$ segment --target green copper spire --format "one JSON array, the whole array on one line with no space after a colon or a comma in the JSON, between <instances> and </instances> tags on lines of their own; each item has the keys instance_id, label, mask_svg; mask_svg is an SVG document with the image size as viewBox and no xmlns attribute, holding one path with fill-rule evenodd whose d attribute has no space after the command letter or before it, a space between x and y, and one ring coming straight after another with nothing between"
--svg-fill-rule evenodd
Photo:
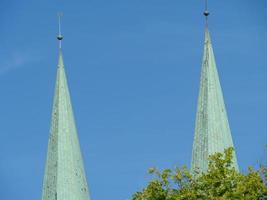
<instances>
[{"instance_id":1,"label":"green copper spire","mask_svg":"<svg viewBox=\"0 0 267 200\"><path fill-rule=\"evenodd\" d=\"M194 141L193 146L191 166L191 170L194 174L196 171L201 172L205 172L208 167L208 156L217 152L223 152L226 148L230 147L234 147L232 139L226 111L221 87L218 74L214 55L209 32L207 25L207 18L209 14L207 10L203 13L206 17L205 42L201 76L200 89L198 101L195 130ZM234 152L234 156L233 160L234 162L233 166L238 170L238 166L236 156Z\"/></svg>"},{"instance_id":2,"label":"green copper spire","mask_svg":"<svg viewBox=\"0 0 267 200\"><path fill-rule=\"evenodd\" d=\"M45 173L43 187L42 200L90 200L83 163L82 155L81 155L79 142L74 119L70 97L67 81L64 68L62 52L61 47L59 50L59 59L58 63L56 84L55 91L50 132ZM62 37L58 40L62 41Z\"/></svg>"}]
</instances>

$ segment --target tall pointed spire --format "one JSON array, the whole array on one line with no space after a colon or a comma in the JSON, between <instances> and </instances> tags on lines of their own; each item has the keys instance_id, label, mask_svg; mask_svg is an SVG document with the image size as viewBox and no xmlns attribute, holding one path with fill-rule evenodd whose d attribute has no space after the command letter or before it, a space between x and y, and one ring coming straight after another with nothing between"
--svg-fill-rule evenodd
<instances>
[{"instance_id":1,"label":"tall pointed spire","mask_svg":"<svg viewBox=\"0 0 267 200\"><path fill-rule=\"evenodd\" d=\"M44 178L42 200L90 200L89 195L85 172L84 169L82 156L80 151L80 147L73 114L70 96L66 77L64 67L61 45L59 47L59 58L58 62L56 83L54 99L50 132L45 173ZM61 41L63 38L60 33L57 40Z\"/></svg>"},{"instance_id":2,"label":"tall pointed spire","mask_svg":"<svg viewBox=\"0 0 267 200\"><path fill-rule=\"evenodd\" d=\"M191 165L191 170L193 174L197 171L201 173L206 171L208 167L208 156L213 154L217 152L223 152L226 148L230 147L234 147L233 143L226 110L222 91L217 70L215 59L214 55L210 36L207 24L208 17L209 13L207 7L207 0L206 2L206 9L204 13L206 19L205 38L204 53L202 65L201 77L197 111L196 119L194 140L193 147ZM236 156L234 152L233 159L233 165L238 171L238 166Z\"/></svg>"}]
</instances>

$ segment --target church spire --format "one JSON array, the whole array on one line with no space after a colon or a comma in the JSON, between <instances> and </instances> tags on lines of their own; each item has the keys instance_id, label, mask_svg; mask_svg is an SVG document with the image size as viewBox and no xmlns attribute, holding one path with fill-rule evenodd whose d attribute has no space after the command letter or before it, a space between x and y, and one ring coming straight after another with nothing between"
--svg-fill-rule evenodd
<instances>
[{"instance_id":1,"label":"church spire","mask_svg":"<svg viewBox=\"0 0 267 200\"><path fill-rule=\"evenodd\" d=\"M59 55L55 91L49 139L45 172L43 186L42 200L89 200L89 193L83 163L74 117L72 109L72 105L65 72L61 47L61 41L63 38L60 31L58 37L59 43Z\"/></svg>"},{"instance_id":2,"label":"church spire","mask_svg":"<svg viewBox=\"0 0 267 200\"><path fill-rule=\"evenodd\" d=\"M206 171L208 167L208 157L213 154L217 152L223 152L226 148L230 147L234 147L233 143L226 110L221 86L217 69L210 36L207 24L208 20L209 13L207 9L207 0L206 2L206 9L204 13L206 19L205 38L204 51L201 74L200 88L198 100L195 129L194 140L193 145L191 165L191 170L194 175L196 171L201 173ZM238 166L236 156L234 151L233 160L233 165L238 171Z\"/></svg>"}]
</instances>

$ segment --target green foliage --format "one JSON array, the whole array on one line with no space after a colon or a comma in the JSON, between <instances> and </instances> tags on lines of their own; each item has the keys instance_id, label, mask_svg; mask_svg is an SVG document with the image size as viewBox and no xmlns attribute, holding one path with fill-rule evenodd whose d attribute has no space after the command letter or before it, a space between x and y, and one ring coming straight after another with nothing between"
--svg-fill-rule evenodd
<instances>
[{"instance_id":1,"label":"green foliage","mask_svg":"<svg viewBox=\"0 0 267 200\"><path fill-rule=\"evenodd\" d=\"M206 173L199 173L192 175L186 167L178 168L173 170L167 169L161 172L154 168L149 168L149 173L154 174L156 178L150 182L147 187L140 192L135 193L133 196L133 200L260 200L267 199L267 189L266 182L264 182L263 177L266 177L267 171L265 167L258 171L250 168L247 174L242 174L236 171L232 164L233 148L229 148L223 153L217 153L209 157L209 167Z\"/></svg>"}]
</instances>

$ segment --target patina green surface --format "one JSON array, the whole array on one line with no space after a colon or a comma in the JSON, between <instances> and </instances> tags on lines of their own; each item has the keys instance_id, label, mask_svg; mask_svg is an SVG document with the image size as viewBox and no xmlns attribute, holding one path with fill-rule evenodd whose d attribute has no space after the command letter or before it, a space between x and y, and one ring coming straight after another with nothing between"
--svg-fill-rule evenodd
<instances>
[{"instance_id":1,"label":"patina green surface","mask_svg":"<svg viewBox=\"0 0 267 200\"><path fill-rule=\"evenodd\" d=\"M44 179L42 200L90 200L89 195L85 172L83 165L83 160L81 155L79 142L74 119L70 97L67 81L64 68L62 53L61 48L59 51L59 58L57 72L57 76L53 107L50 133L47 156L46 166Z\"/></svg>"},{"instance_id":2,"label":"patina green surface","mask_svg":"<svg viewBox=\"0 0 267 200\"><path fill-rule=\"evenodd\" d=\"M204 53L202 67L200 87L196 119L194 140L193 147L191 165L191 171L194 173L196 170L200 172L205 172L208 167L208 156L217 152L223 152L226 148L234 146L233 143L226 110L225 107L223 96L218 74L214 55L209 32L208 28L206 26L205 33L205 38ZM238 170L238 166L236 156L234 152L233 158L234 164L233 162L234 167Z\"/></svg>"}]
</instances>

